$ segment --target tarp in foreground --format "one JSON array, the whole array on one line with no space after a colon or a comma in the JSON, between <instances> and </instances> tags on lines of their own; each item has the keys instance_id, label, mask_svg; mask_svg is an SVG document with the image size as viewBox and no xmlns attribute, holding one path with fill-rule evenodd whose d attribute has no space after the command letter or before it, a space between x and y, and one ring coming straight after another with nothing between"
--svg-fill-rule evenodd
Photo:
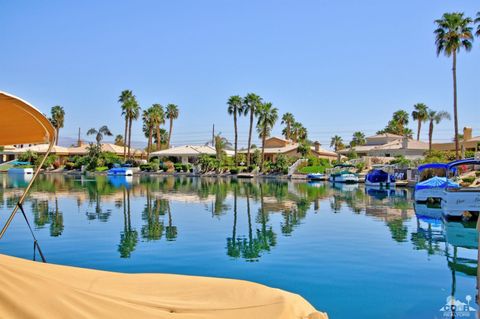
<instances>
[{"instance_id":1,"label":"tarp in foreground","mask_svg":"<svg viewBox=\"0 0 480 319\"><path fill-rule=\"evenodd\" d=\"M48 143L52 142L55 137L55 129L46 117L37 109L24 100L5 92L0 91L0 146L18 144L31 144Z\"/></svg>"},{"instance_id":2,"label":"tarp in foreground","mask_svg":"<svg viewBox=\"0 0 480 319\"><path fill-rule=\"evenodd\" d=\"M316 311L307 301L298 295L246 281L164 274L124 274L34 262L0 254L0 317L11 318L157 318L200 319L237 319L249 318L276 319L326 319L328 315Z\"/></svg>"}]
</instances>

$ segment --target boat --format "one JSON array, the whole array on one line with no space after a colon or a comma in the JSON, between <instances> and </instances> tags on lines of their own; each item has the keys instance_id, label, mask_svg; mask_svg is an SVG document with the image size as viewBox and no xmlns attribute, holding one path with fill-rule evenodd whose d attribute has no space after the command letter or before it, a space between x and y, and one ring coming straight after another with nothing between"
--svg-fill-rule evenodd
<instances>
[{"instance_id":1,"label":"boat","mask_svg":"<svg viewBox=\"0 0 480 319\"><path fill-rule=\"evenodd\" d=\"M8 174L18 174L29 175L33 174L34 171L32 167L30 162L22 162L17 160L17 161L12 162L13 166L7 170Z\"/></svg>"},{"instance_id":2,"label":"boat","mask_svg":"<svg viewBox=\"0 0 480 319\"><path fill-rule=\"evenodd\" d=\"M112 176L133 176L133 172L131 168L129 167L114 167L107 171L107 175Z\"/></svg>"},{"instance_id":3,"label":"boat","mask_svg":"<svg viewBox=\"0 0 480 319\"><path fill-rule=\"evenodd\" d=\"M365 178L365 185L371 187L390 188L395 186L396 179L394 173L392 165L374 165L368 173Z\"/></svg>"},{"instance_id":4,"label":"boat","mask_svg":"<svg viewBox=\"0 0 480 319\"><path fill-rule=\"evenodd\" d=\"M448 164L444 163L428 163L418 167L418 171L417 182L414 189L414 198L416 202L436 201L440 201L443 196L445 187L455 187L455 183L454 183L446 178Z\"/></svg>"},{"instance_id":5,"label":"boat","mask_svg":"<svg viewBox=\"0 0 480 319\"><path fill-rule=\"evenodd\" d=\"M478 215L480 211L480 155L475 158L471 158L454 161L447 165L447 172L451 178L458 186L452 187L448 185L444 188L441 204L445 217L463 217L465 214Z\"/></svg>"},{"instance_id":6,"label":"boat","mask_svg":"<svg viewBox=\"0 0 480 319\"><path fill-rule=\"evenodd\" d=\"M354 184L359 182L359 179L357 174L352 172L352 169L356 169L357 168L353 165L349 164L338 164L333 167L329 176L329 181L335 183L350 183Z\"/></svg>"},{"instance_id":7,"label":"boat","mask_svg":"<svg viewBox=\"0 0 480 319\"><path fill-rule=\"evenodd\" d=\"M322 173L311 173L306 175L308 180L319 181L323 181L327 179L326 175Z\"/></svg>"}]
</instances>

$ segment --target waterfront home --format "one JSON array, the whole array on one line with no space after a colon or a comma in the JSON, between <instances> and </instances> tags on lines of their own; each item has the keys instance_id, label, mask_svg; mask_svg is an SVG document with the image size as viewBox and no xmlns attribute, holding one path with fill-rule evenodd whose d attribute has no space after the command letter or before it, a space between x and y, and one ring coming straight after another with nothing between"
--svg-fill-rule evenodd
<instances>
[{"instance_id":1,"label":"waterfront home","mask_svg":"<svg viewBox=\"0 0 480 319\"><path fill-rule=\"evenodd\" d=\"M292 141L284 139L280 137L271 137L265 140L265 148L264 152L265 156L265 160L275 162L277 157L281 154L285 156L294 157L302 157L301 153L299 150L300 144ZM315 156L322 159L326 159L330 161L337 160L338 158L338 154L332 151L326 150L322 148L320 142L315 142L313 146L311 146L311 155ZM246 154L248 150L242 150L238 152ZM251 154L256 150L251 148L250 152Z\"/></svg>"},{"instance_id":2,"label":"waterfront home","mask_svg":"<svg viewBox=\"0 0 480 319\"><path fill-rule=\"evenodd\" d=\"M476 151L480 150L480 136L473 137L473 131L471 127L464 127L463 132L463 138L459 139L459 147L464 151ZM433 143L432 146L433 150L446 151L455 151L455 141L445 143Z\"/></svg>"},{"instance_id":3,"label":"waterfront home","mask_svg":"<svg viewBox=\"0 0 480 319\"><path fill-rule=\"evenodd\" d=\"M193 163L197 161L200 156L205 155L212 156L216 156L216 151L215 147L208 145L183 145L185 146L173 147L168 149L157 151L150 153L150 158L167 158L174 159L174 162L181 162L182 164ZM227 156L233 156L234 152L230 150L224 150Z\"/></svg>"},{"instance_id":4,"label":"waterfront home","mask_svg":"<svg viewBox=\"0 0 480 319\"><path fill-rule=\"evenodd\" d=\"M0 153L0 163L17 159L19 155L30 151L42 156L47 152L49 145L47 144L37 144L35 145L14 145L5 147ZM82 143L75 147L71 147L53 146L50 154L56 155L59 159L64 160L72 156L84 156L88 154L88 150L89 144ZM102 143L101 148L103 152L108 152L113 153L119 156L123 156L124 147L109 143ZM145 158L145 152L131 148L131 154L134 158L139 159ZM126 149L128 155L128 146Z\"/></svg>"},{"instance_id":5,"label":"waterfront home","mask_svg":"<svg viewBox=\"0 0 480 319\"><path fill-rule=\"evenodd\" d=\"M395 134L386 133L382 134L373 135L366 138L366 143L363 145L353 147L352 150L356 152L358 156L363 157L367 156L374 157L388 157L403 156L409 159L415 159L422 158L429 147L428 143L421 141L419 141ZM346 149L339 151L340 154L347 155L350 151L350 149Z\"/></svg>"}]
</instances>

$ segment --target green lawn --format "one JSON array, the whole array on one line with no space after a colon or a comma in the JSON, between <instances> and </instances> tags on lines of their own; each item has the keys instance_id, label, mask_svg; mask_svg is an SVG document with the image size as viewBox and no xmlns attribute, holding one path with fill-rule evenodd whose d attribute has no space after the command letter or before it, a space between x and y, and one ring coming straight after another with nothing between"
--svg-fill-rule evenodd
<instances>
[{"instance_id":1,"label":"green lawn","mask_svg":"<svg viewBox=\"0 0 480 319\"><path fill-rule=\"evenodd\" d=\"M299 169L299 172L304 174L315 173L324 173L325 171L325 167L320 165L318 166L306 166Z\"/></svg>"}]
</instances>

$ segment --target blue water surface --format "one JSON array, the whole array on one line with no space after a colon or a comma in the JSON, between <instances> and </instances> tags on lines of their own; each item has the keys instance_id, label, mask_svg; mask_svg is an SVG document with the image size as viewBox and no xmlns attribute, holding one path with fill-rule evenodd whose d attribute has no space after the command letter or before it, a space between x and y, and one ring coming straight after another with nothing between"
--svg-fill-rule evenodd
<instances>
[{"instance_id":1,"label":"blue water surface","mask_svg":"<svg viewBox=\"0 0 480 319\"><path fill-rule=\"evenodd\" d=\"M464 302L467 295L473 297L469 305L476 309L476 285L478 236L474 223L441 220L441 209L412 204L410 189L387 190L367 189L362 185L334 185L318 183L177 177L71 177L54 174L40 176L24 206L47 261L53 263L113 271L167 273L223 277L249 280L300 294L318 309L327 312L331 318L444 318L443 307L448 296L453 295ZM28 259L33 259L33 242L25 222L19 213L0 243L0 253ZM2 174L0 178L0 223L4 223L28 181L25 177Z\"/></svg>"}]
</instances>

